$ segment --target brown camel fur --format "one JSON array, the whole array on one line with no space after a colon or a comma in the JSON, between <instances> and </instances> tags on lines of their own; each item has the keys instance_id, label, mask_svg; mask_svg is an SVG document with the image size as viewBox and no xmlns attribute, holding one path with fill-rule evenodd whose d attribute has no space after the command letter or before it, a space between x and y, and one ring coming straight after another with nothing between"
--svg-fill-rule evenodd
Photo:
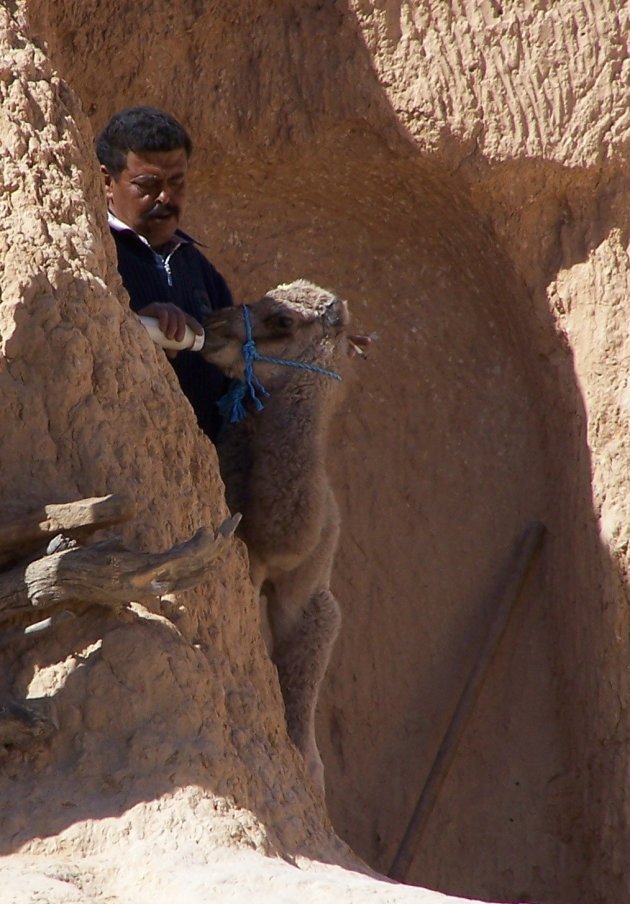
<instances>
[{"instance_id":1,"label":"brown camel fur","mask_svg":"<svg viewBox=\"0 0 630 904\"><path fill-rule=\"evenodd\" d=\"M272 363L256 362L253 371L269 393L260 412L249 402L249 414L239 423L226 426L217 446L229 507L243 514L240 531L249 551L251 579L261 599L261 625L270 654L277 668L284 701L289 735L299 750L314 781L323 789L323 767L315 739L315 710L319 690L340 625L340 609L330 589L331 570L339 536L339 513L324 465L329 421L342 395L342 383L323 374ZM339 372L348 357L348 311L345 303L326 291L302 280L274 289L249 308L255 347L260 354L297 361ZM244 372L243 348L245 329L242 308L236 307L211 314L205 323L206 339L202 355L230 376L242 380Z\"/></svg>"}]
</instances>

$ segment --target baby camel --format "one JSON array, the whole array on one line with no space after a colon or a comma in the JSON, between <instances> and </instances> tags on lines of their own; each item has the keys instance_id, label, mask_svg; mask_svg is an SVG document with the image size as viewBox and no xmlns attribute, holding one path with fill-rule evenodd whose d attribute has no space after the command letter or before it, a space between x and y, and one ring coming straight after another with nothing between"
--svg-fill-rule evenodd
<instances>
[{"instance_id":1,"label":"baby camel","mask_svg":"<svg viewBox=\"0 0 630 904\"><path fill-rule=\"evenodd\" d=\"M261 600L261 625L272 661L276 664L285 705L288 734L302 754L312 779L323 789L323 767L315 739L315 710L318 693L341 622L339 606L330 590L330 576L339 533L339 513L324 465L329 422L342 394L338 371L348 357L347 305L330 293L303 280L275 288L252 306L223 309L210 315L205 324L206 340L201 354L230 376L246 382L249 373L245 366L247 329L255 345L255 379L247 417L225 427L217 449L230 508L243 514L240 533L248 548L251 578ZM295 366L263 358L286 359ZM265 407L256 404L256 395Z\"/></svg>"}]
</instances>

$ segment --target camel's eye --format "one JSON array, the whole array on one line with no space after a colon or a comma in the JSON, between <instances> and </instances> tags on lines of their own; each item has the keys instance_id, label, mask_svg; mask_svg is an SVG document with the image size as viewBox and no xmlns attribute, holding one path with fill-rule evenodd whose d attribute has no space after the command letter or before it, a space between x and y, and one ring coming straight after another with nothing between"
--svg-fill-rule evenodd
<instances>
[{"instance_id":1,"label":"camel's eye","mask_svg":"<svg viewBox=\"0 0 630 904\"><path fill-rule=\"evenodd\" d=\"M286 314L274 314L268 318L267 324L275 333L285 333L290 331L293 325L293 318Z\"/></svg>"}]
</instances>

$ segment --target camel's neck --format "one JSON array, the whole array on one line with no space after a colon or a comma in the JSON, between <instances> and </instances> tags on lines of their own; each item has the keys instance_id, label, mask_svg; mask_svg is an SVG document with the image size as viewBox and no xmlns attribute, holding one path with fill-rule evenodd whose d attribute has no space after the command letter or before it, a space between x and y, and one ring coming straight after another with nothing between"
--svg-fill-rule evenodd
<instances>
[{"instance_id":1,"label":"camel's neck","mask_svg":"<svg viewBox=\"0 0 630 904\"><path fill-rule=\"evenodd\" d=\"M278 444L279 448L308 451L312 454L324 455L330 422L337 405L339 388L328 376L311 372L296 371L283 380L281 384L270 381L266 386L270 396L264 400L264 409L256 415L255 442Z\"/></svg>"},{"instance_id":2,"label":"camel's neck","mask_svg":"<svg viewBox=\"0 0 630 904\"><path fill-rule=\"evenodd\" d=\"M288 550L305 550L317 542L329 494L329 486L326 471L326 443L331 418L341 394L340 384L322 375L297 371L279 385L270 379L266 384L270 394L264 401L264 408L226 431L220 450L221 468L231 509L243 513L243 535L252 553L269 562L277 555L285 562Z\"/></svg>"}]
</instances>

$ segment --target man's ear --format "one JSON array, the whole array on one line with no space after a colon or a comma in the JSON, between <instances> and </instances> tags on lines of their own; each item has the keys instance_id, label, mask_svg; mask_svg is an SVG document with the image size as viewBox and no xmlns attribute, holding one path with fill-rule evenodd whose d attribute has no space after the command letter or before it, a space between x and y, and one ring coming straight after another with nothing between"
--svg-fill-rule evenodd
<instances>
[{"instance_id":1,"label":"man's ear","mask_svg":"<svg viewBox=\"0 0 630 904\"><path fill-rule=\"evenodd\" d=\"M100 170L104 178L104 183L106 190L106 195L109 200L111 196L111 192L112 184L114 180L111 174L108 170L105 165L101 165Z\"/></svg>"}]
</instances>

